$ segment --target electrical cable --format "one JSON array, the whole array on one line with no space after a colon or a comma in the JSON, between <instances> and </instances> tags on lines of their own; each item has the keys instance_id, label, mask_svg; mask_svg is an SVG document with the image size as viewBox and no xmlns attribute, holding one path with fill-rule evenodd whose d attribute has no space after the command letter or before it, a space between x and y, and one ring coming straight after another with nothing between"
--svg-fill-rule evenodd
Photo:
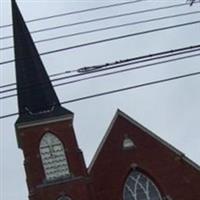
<instances>
[{"instance_id":1,"label":"electrical cable","mask_svg":"<svg viewBox=\"0 0 200 200\"><path fill-rule=\"evenodd\" d=\"M105 92L95 94L73 99L66 101L61 102L61 104L65 104L77 102L81 101L98 97L112 94L121 92L126 91L133 89L139 88L162 83L184 78L189 77L200 75L200 72L193 72L195 73L190 73L178 76L170 77L171 78L162 79L154 81L144 83L127 87L122 88ZM18 115L20 113L13 113L9 114L0 116L0 119L2 119Z\"/></svg>"},{"instance_id":2,"label":"electrical cable","mask_svg":"<svg viewBox=\"0 0 200 200\"><path fill-rule=\"evenodd\" d=\"M102 77L106 76L120 73L129 71L134 70L145 68L152 66L153 66L166 63L172 62L180 60L194 57L199 56L200 56L199 52L198 54L195 54L187 56L171 59L157 62L144 65L139 66L126 69L124 69L116 71L93 76L70 81L53 85L55 87L61 86L74 83L91 79ZM12 94L13 95L9 95L1 97L0 96L0 100L1 100L17 96L17 94ZM120 67L125 66L126 66L139 63L140 62L132 62L134 63L129 63L120 65ZM25 89L19 93L18 94L23 94ZM26 89L30 89L30 86L29 88Z\"/></svg>"},{"instance_id":3,"label":"electrical cable","mask_svg":"<svg viewBox=\"0 0 200 200\"><path fill-rule=\"evenodd\" d=\"M170 81L178 79L185 78L191 76L195 76L200 75L200 72L194 72L196 73L191 73L178 76L168 78L164 79L162 79L155 81L145 83L141 84L128 87L118 89L106 92L96 94L74 99L62 102L60 103L63 104L71 103L83 100L90 99L92 98L106 95L120 92L128 90L137 88L151 85L161 83Z\"/></svg>"},{"instance_id":4,"label":"electrical cable","mask_svg":"<svg viewBox=\"0 0 200 200\"><path fill-rule=\"evenodd\" d=\"M196 21L194 21L185 23L168 26L148 30L134 33L112 37L100 40L90 42L86 43L84 43L72 46L63 48L53 50L40 53L41 56L60 52L83 47L108 42L115 40L123 39L126 38L141 35L155 32L160 31L172 29L195 24L200 23L200 20ZM17 60L22 60L29 59L24 57L25 58L17 59L7 60L0 63L0 65L4 65L10 63L11 63Z\"/></svg>"},{"instance_id":5,"label":"electrical cable","mask_svg":"<svg viewBox=\"0 0 200 200\"><path fill-rule=\"evenodd\" d=\"M74 26L86 24L95 22L109 20L111 19L123 17L133 15L144 13L152 12L165 9L169 9L174 8L174 5L172 6L167 6L155 8L142 10L138 11L130 12L114 15L98 18L91 19L87 20L81 21L76 22L62 25L52 27L44 28L36 30L30 31L31 34L33 34L48 31L63 28ZM0 40L9 39L13 37L13 35L9 35L9 36L0 37ZM184 4L177 4L175 7L180 6L186 5Z\"/></svg>"},{"instance_id":6,"label":"electrical cable","mask_svg":"<svg viewBox=\"0 0 200 200\"><path fill-rule=\"evenodd\" d=\"M51 79L51 82L58 81L68 78L73 78L78 76L85 75L90 73L94 73L102 71L102 69L104 70L108 70L117 68L120 67L115 65L120 64L126 63L131 61L135 61L139 60L140 62L144 62L149 61L154 59L158 59L156 56L168 55L165 57L170 57L176 55L178 55L191 52L198 51L200 47L200 45L195 45L193 46L189 46L181 48L170 50L159 52L142 56L134 57L128 59L117 61L112 62L99 65L96 65L84 67L73 70L67 71L68 72L78 72L79 74L72 75L59 78ZM67 73L65 72L62 72L58 73L52 74L48 77L52 77L59 76ZM17 84L15 83L11 83L6 85L1 85L0 88L3 88L13 86ZM4 90L0 92L1 93L3 93L9 91L16 90L16 88L11 88L13 89ZM143 60L143 59L147 59L148 60ZM35 86L36 84L32 85ZM160 59L161 57L158 58Z\"/></svg>"},{"instance_id":7,"label":"electrical cable","mask_svg":"<svg viewBox=\"0 0 200 200\"><path fill-rule=\"evenodd\" d=\"M74 70L69 70L71 71L58 72L59 73L50 74L49 77L62 76L60 75L68 74L74 72ZM10 87L16 85L16 83L8 83L10 84L1 85L0 88ZM75 71L77 71L76 69Z\"/></svg>"},{"instance_id":8,"label":"electrical cable","mask_svg":"<svg viewBox=\"0 0 200 200\"><path fill-rule=\"evenodd\" d=\"M96 78L103 77L110 75L112 75L120 73L129 71L136 70L149 67L154 66L161 64L172 62L184 59L200 56L200 54L195 54L187 56L186 56L173 59L170 59L165 61L161 61L157 62L144 65L134 67L126 69L118 70L119 71L110 72L98 75L96 75L80 79L70 81L62 83L55 84L54 87L56 87L69 84L78 82L92 79ZM119 67L126 66L132 64L136 64L136 62L134 63L123 64Z\"/></svg>"},{"instance_id":9,"label":"electrical cable","mask_svg":"<svg viewBox=\"0 0 200 200\"><path fill-rule=\"evenodd\" d=\"M136 21L136 22L125 23L117 25L112 26L108 26L96 29L94 29L78 32L72 33L70 34L53 37L48 38L34 41L35 44L38 43L46 42L54 40L60 39L77 36L91 33L103 31L108 30L125 27L130 26L147 23L151 22L164 20L173 18L186 16L190 15L199 14L200 12L200 11L193 11L195 12L190 12L182 13L174 15L170 15L166 16L153 18L145 20ZM11 49L15 47L13 46L9 46L1 48L0 49L1 51Z\"/></svg>"},{"instance_id":10,"label":"electrical cable","mask_svg":"<svg viewBox=\"0 0 200 200\"><path fill-rule=\"evenodd\" d=\"M145 0L136 0L132 1L128 1L120 3L118 3L102 6L91 8L81 10L73 11L65 13L53 15L45 17L36 18L31 20L27 20L26 23L29 23L37 21L45 20L55 18L62 17L64 16L77 14L93 11L103 9L115 7L131 4L138 3L138 2L147 1ZM12 24L8 24L0 26L0 28L4 28L12 26ZM185 4L187 4L186 2Z\"/></svg>"}]
</instances>

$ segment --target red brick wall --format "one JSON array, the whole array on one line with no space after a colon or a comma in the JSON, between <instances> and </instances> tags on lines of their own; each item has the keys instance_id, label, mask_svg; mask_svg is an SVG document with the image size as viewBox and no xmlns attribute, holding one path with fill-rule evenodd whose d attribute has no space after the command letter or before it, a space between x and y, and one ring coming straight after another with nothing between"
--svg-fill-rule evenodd
<instances>
[{"instance_id":1,"label":"red brick wall","mask_svg":"<svg viewBox=\"0 0 200 200\"><path fill-rule=\"evenodd\" d=\"M92 178L94 189L96 194L97 200L122 200L123 186L128 175L133 166L136 166L147 174L157 186L163 196L168 195L174 200L200 200L200 172L185 161L173 151L148 134L146 133L137 126L133 124L128 120L121 116L118 116L106 140L90 172ZM125 134L134 141L136 148L134 149L124 150L122 146Z\"/></svg>"},{"instance_id":2,"label":"red brick wall","mask_svg":"<svg viewBox=\"0 0 200 200\"><path fill-rule=\"evenodd\" d=\"M29 188L30 200L55 200L64 193L74 200L122 200L123 186L128 175L133 168L136 167L145 173L157 186L163 196L168 195L174 200L200 200L200 192L199 188L200 182L200 172L184 160L180 156L138 127L125 118L119 115L114 124L92 168L88 177L82 153L79 149L77 143L72 125L72 121L69 120L21 129L19 132L19 138L25 157L25 168L27 176L27 183ZM45 177L39 152L39 146L42 136L48 131L53 133L63 142L68 160L70 170L74 177L53 184L44 184ZM136 148L124 150L122 144L126 134L133 140ZM93 196L95 192L95 197Z\"/></svg>"},{"instance_id":3,"label":"red brick wall","mask_svg":"<svg viewBox=\"0 0 200 200\"><path fill-rule=\"evenodd\" d=\"M42 125L20 129L18 132L21 147L24 153L25 161L25 168L27 179L27 183L31 200L56 200L61 193L65 193L74 199L81 200L87 200L89 199L87 173L82 153L78 146L73 129L71 120L63 121ZM64 183L53 184L48 186L44 184L45 176L40 155L39 150L40 141L43 136L46 132L50 132L56 135L63 143L68 161L69 167L71 173L73 178ZM80 177L77 179L75 178Z\"/></svg>"},{"instance_id":4,"label":"red brick wall","mask_svg":"<svg viewBox=\"0 0 200 200\"><path fill-rule=\"evenodd\" d=\"M69 182L60 183L56 183L51 185L43 185L38 188L36 193L30 196L30 200L56 200L63 194L65 194L73 200L73 199L84 200L92 200L90 197L88 182L87 178L83 178L79 177L81 178L73 179L69 180Z\"/></svg>"}]
</instances>

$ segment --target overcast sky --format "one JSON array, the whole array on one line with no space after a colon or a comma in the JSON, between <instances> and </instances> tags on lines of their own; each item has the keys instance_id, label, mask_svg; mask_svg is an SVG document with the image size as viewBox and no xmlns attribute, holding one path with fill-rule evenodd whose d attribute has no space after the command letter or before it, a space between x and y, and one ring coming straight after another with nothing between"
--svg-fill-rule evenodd
<instances>
[{"instance_id":1,"label":"overcast sky","mask_svg":"<svg viewBox=\"0 0 200 200\"><path fill-rule=\"evenodd\" d=\"M75 114L74 126L78 142L84 154L88 166L115 113L118 108L184 153L196 163L200 164L200 92L200 75L183 79L135 89L128 91L64 105ZM200 24L193 25L142 35L100 44L42 56L42 59L49 74L57 73L80 68L80 67L96 65L148 54L200 44ZM200 56L138 70L131 71L72 84L56 87L56 91L61 101L65 101L84 96L161 79L184 74L200 71ZM26 180L24 172L22 151L18 149L15 134L14 126L17 116L1 120L0 139L0 153L1 200L27 200L27 193ZM151 29L199 20L200 14L194 14L182 17L148 23L78 36L37 44L38 52L43 52L116 36L139 32ZM90 12L28 23L29 30L33 31L42 28L56 26L80 21L123 13L175 4L183 3L187 0L147 0L139 3L98 10ZM122 2L118 0L114 1L101 1L97 0L81 1L32 0L21 1L17 0L18 4L25 20L33 19L46 16ZM196 4L191 7L189 5L181 7L146 13L80 25L35 34L31 35L36 40L98 28L126 23L163 16L195 11L199 11L200 4ZM15 81L14 63L5 65L0 65L0 85L8 84ZM0 115L10 114L17 111L17 98L11 98L4 100L0 100ZM11 23L11 17L10 0L1 0L0 20L0 26ZM13 49L0 52L1 62L13 58ZM1 48L14 44L12 39L0 40ZM12 28L1 28L1 37L12 34Z\"/></svg>"}]
</instances>

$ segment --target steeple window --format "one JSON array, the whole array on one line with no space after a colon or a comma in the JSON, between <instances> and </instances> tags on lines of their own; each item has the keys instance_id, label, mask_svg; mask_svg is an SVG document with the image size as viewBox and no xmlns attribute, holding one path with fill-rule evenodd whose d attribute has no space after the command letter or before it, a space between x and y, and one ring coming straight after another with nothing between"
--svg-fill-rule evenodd
<instances>
[{"instance_id":1,"label":"steeple window","mask_svg":"<svg viewBox=\"0 0 200 200\"><path fill-rule=\"evenodd\" d=\"M45 171L46 179L50 181L53 180L66 177L70 174L68 165L65 153L63 144L62 143L54 134L50 133L46 133L42 138L40 144L40 153L44 170Z\"/></svg>"}]
</instances>

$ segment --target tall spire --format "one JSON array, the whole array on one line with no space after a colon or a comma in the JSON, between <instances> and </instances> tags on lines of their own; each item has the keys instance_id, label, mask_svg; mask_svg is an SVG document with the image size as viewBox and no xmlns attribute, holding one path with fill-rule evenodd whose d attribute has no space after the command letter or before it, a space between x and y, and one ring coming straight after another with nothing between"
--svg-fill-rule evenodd
<instances>
[{"instance_id":1,"label":"tall spire","mask_svg":"<svg viewBox=\"0 0 200 200\"><path fill-rule=\"evenodd\" d=\"M13 29L14 38L15 64L16 68L17 88L18 96L19 118L17 122L34 120L46 117L58 115L63 114L72 114L71 112L61 107L60 103L51 83L48 76L41 59L22 16L18 7L15 1L16 0L12 0Z\"/></svg>"}]
</instances>

